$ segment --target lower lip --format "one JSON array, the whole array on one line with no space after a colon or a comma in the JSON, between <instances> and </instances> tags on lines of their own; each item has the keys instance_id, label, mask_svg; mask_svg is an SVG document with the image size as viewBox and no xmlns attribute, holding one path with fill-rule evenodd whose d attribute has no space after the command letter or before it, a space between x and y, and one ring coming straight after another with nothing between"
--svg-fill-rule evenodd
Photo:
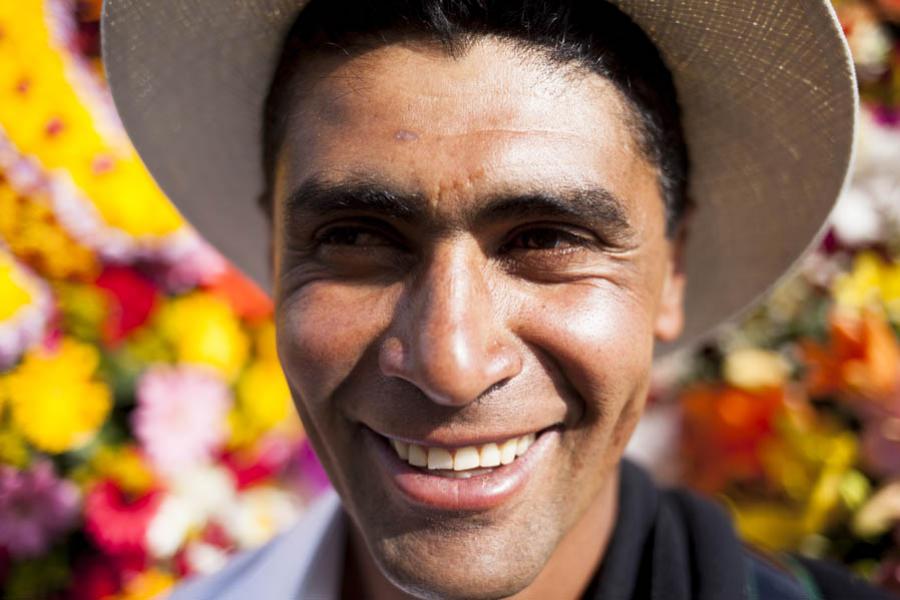
<instances>
[{"instance_id":1,"label":"lower lip","mask_svg":"<svg viewBox=\"0 0 900 600\"><path fill-rule=\"evenodd\" d=\"M525 454L517 458L510 464L494 468L490 472L465 479L452 478L431 474L426 470L415 468L400 459L385 438L363 426L364 445L378 457L384 478L396 488L407 501L427 508L451 511L477 512L490 510L506 503L523 489L541 462L547 457L558 440L559 432L555 429L547 430L540 434Z\"/></svg>"}]
</instances>

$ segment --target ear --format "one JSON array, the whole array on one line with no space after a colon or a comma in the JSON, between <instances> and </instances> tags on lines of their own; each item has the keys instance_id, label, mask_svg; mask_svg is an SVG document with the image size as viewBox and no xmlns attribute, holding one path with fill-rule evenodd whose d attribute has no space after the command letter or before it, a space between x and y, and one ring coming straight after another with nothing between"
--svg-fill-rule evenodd
<instances>
[{"instance_id":1,"label":"ear","mask_svg":"<svg viewBox=\"0 0 900 600\"><path fill-rule=\"evenodd\" d=\"M654 334L657 340L664 342L671 342L678 338L684 327L684 294L686 282L686 276L682 267L683 238L680 236L671 242L671 250L667 262L665 280L662 288L659 306L654 327Z\"/></svg>"}]
</instances>

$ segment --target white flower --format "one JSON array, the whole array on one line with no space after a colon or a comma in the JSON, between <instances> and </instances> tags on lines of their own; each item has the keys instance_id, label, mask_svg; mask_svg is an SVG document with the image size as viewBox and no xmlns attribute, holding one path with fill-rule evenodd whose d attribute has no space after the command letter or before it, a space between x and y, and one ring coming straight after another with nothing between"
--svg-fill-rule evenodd
<instances>
[{"instance_id":1,"label":"white flower","mask_svg":"<svg viewBox=\"0 0 900 600\"><path fill-rule=\"evenodd\" d=\"M172 557L183 544L191 530L199 525L195 520L194 515L188 503L176 496L169 495L163 500L149 524L146 533L146 546L153 557L164 559Z\"/></svg>"},{"instance_id":2,"label":"white flower","mask_svg":"<svg viewBox=\"0 0 900 600\"><path fill-rule=\"evenodd\" d=\"M193 572L203 575L210 575L222 569L228 561L229 555L223 550L213 545L201 542L188 545L185 554L186 560Z\"/></svg>"},{"instance_id":3,"label":"white flower","mask_svg":"<svg viewBox=\"0 0 900 600\"><path fill-rule=\"evenodd\" d=\"M170 481L170 489L150 523L146 535L147 546L152 555L158 558L170 558L182 547L191 532L202 530L210 520L219 519L225 520L235 511L236 493L234 477L225 469L220 467L199 467L183 473Z\"/></svg>"},{"instance_id":4,"label":"white flower","mask_svg":"<svg viewBox=\"0 0 900 600\"><path fill-rule=\"evenodd\" d=\"M301 511L298 500L292 495L276 487L257 487L242 493L230 514L221 521L228 532L241 548L257 547L288 528L295 523Z\"/></svg>"},{"instance_id":5,"label":"white flower","mask_svg":"<svg viewBox=\"0 0 900 600\"><path fill-rule=\"evenodd\" d=\"M830 217L831 224L838 238L845 244L852 246L871 244L880 240L884 234L883 219L872 196L860 186L849 188L840 199Z\"/></svg>"}]
</instances>

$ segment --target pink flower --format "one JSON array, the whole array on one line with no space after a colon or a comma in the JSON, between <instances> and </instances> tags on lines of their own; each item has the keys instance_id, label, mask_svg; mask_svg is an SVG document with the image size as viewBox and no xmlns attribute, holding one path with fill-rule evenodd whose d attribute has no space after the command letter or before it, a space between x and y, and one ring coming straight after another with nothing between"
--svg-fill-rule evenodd
<instances>
[{"instance_id":1,"label":"pink flower","mask_svg":"<svg viewBox=\"0 0 900 600\"><path fill-rule=\"evenodd\" d=\"M136 438L140 441L151 463L162 474L170 476L191 467L209 462L225 440L227 433L226 417L232 402L229 386L212 372L197 367L158 367L150 370L142 376L137 386L137 407L133 414L133 424Z\"/></svg>"},{"instance_id":2,"label":"pink flower","mask_svg":"<svg viewBox=\"0 0 900 600\"><path fill-rule=\"evenodd\" d=\"M0 547L6 548L13 558L33 557L43 554L53 542L73 525L79 511L79 494L74 484L56 477L52 464L47 461L40 461L27 471L20 471L8 466L0 466Z\"/></svg>"}]
</instances>

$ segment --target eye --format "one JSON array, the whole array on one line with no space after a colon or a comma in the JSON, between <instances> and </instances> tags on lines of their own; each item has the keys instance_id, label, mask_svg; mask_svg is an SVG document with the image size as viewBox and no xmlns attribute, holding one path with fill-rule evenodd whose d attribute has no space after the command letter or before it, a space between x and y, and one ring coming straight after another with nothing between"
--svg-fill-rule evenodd
<instances>
[{"instance_id":1,"label":"eye","mask_svg":"<svg viewBox=\"0 0 900 600\"><path fill-rule=\"evenodd\" d=\"M397 243L384 233L369 227L349 225L338 225L324 230L317 235L317 241L320 245L335 246L367 247L390 246Z\"/></svg>"},{"instance_id":2,"label":"eye","mask_svg":"<svg viewBox=\"0 0 900 600\"><path fill-rule=\"evenodd\" d=\"M517 232L502 246L501 251L506 252L520 250L529 251L540 250L557 251L588 246L593 243L591 238L557 227L535 227Z\"/></svg>"}]
</instances>

